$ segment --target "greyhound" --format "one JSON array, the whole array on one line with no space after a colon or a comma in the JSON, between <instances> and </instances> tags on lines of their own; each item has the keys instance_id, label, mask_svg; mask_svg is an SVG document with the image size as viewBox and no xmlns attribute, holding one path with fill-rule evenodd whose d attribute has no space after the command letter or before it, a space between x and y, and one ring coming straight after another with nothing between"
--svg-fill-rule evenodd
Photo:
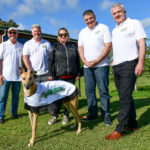
<instances>
[{"instance_id":1,"label":"greyhound","mask_svg":"<svg viewBox=\"0 0 150 150\"><path fill-rule=\"evenodd\" d=\"M42 110L43 107L47 107L52 103L56 102L58 100L63 100L65 106L73 115L76 121L75 122L73 127L74 127L78 124L77 134L79 134L81 131L81 118L79 114L77 109L78 103L78 95L76 91L77 88L74 85L64 81L49 81L42 83L35 82L34 77L36 73L37 72L32 70L30 71L26 71L22 68L20 66L19 71L20 75L23 86L24 94L24 106L28 111L28 113L32 129L32 136L29 142L28 147L33 146L34 144L35 139L36 135L36 130L38 118L40 110ZM35 92L39 91L42 93L40 96L36 96L39 95ZM53 86L58 84L59 85L52 89ZM65 92L70 94L67 96L63 93L66 93ZM41 89L41 85L45 87ZM67 84L67 87L64 86ZM71 91L70 93L67 91ZM37 87L40 86L40 88ZM55 88L55 92L54 90Z\"/></svg>"}]
</instances>

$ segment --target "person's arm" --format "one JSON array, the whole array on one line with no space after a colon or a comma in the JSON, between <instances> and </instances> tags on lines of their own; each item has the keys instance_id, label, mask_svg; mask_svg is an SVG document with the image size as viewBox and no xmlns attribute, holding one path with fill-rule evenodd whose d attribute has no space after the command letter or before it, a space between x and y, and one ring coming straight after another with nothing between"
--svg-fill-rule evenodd
<instances>
[{"instance_id":1,"label":"person's arm","mask_svg":"<svg viewBox=\"0 0 150 150\"><path fill-rule=\"evenodd\" d=\"M77 73L76 80L78 80L80 78L81 74L81 68L79 55L78 51L75 47L76 57L76 63Z\"/></svg>"},{"instance_id":2,"label":"person's arm","mask_svg":"<svg viewBox=\"0 0 150 150\"><path fill-rule=\"evenodd\" d=\"M144 61L146 50L146 45L145 38L143 38L138 41L139 47L139 58L138 63L135 69L135 74L138 76L142 74L144 70Z\"/></svg>"},{"instance_id":3,"label":"person's arm","mask_svg":"<svg viewBox=\"0 0 150 150\"><path fill-rule=\"evenodd\" d=\"M3 83L4 78L2 74L2 61L4 60L0 59L0 85L4 84Z\"/></svg>"},{"instance_id":4,"label":"person's arm","mask_svg":"<svg viewBox=\"0 0 150 150\"><path fill-rule=\"evenodd\" d=\"M110 65L113 66L114 64L114 62L113 59Z\"/></svg>"},{"instance_id":5,"label":"person's arm","mask_svg":"<svg viewBox=\"0 0 150 150\"><path fill-rule=\"evenodd\" d=\"M54 76L54 71L55 73L54 69L55 69L54 65L55 61L55 52L54 47L50 53L49 52L48 61L48 71L49 77L48 78L49 80L53 80Z\"/></svg>"},{"instance_id":6,"label":"person's arm","mask_svg":"<svg viewBox=\"0 0 150 150\"><path fill-rule=\"evenodd\" d=\"M23 61L25 65L28 70L32 70L32 68L31 63L29 59L29 55L23 55Z\"/></svg>"},{"instance_id":7,"label":"person's arm","mask_svg":"<svg viewBox=\"0 0 150 150\"><path fill-rule=\"evenodd\" d=\"M112 49L112 43L110 42L106 43L105 42L105 46L102 52L98 58L90 62L94 65L91 66L93 67L103 60L110 52Z\"/></svg>"}]
</instances>

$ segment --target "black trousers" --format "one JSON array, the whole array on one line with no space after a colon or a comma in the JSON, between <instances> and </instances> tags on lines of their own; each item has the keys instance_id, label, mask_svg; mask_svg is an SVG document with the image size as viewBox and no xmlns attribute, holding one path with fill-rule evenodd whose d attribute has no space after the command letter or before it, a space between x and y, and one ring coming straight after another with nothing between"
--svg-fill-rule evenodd
<instances>
[{"instance_id":1,"label":"black trousers","mask_svg":"<svg viewBox=\"0 0 150 150\"><path fill-rule=\"evenodd\" d=\"M134 88L136 80L135 69L135 68L137 64L138 60L136 59L137 60L129 61L125 62L118 65L113 66L114 76L115 84L119 95L120 101L120 105L118 119L119 124L116 127L116 131L118 131L120 133L124 133L127 127L134 128L136 128L137 127L136 114L134 102L132 95Z\"/></svg>"},{"instance_id":2,"label":"black trousers","mask_svg":"<svg viewBox=\"0 0 150 150\"><path fill-rule=\"evenodd\" d=\"M48 73L41 75L35 75L35 81L41 83L41 82L45 82L48 81L48 77L49 77Z\"/></svg>"},{"instance_id":3,"label":"black trousers","mask_svg":"<svg viewBox=\"0 0 150 150\"><path fill-rule=\"evenodd\" d=\"M50 113L53 113L53 116L58 117L58 115L60 111L62 105L62 101L57 101L57 102L52 104L50 109ZM55 77L55 80L61 80L69 82L73 84L75 84L75 77L71 78L63 78ZM68 117L69 117L69 112L65 107L64 109L64 115Z\"/></svg>"}]
</instances>

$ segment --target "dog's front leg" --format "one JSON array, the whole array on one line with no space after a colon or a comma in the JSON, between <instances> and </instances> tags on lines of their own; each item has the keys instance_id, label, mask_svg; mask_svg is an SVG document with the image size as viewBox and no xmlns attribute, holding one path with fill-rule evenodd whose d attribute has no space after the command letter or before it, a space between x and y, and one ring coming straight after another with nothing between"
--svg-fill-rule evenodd
<instances>
[{"instance_id":1,"label":"dog's front leg","mask_svg":"<svg viewBox=\"0 0 150 150\"><path fill-rule=\"evenodd\" d=\"M32 128L33 122L33 113L30 111L28 111L29 118L30 120L31 126Z\"/></svg>"},{"instance_id":2,"label":"dog's front leg","mask_svg":"<svg viewBox=\"0 0 150 150\"><path fill-rule=\"evenodd\" d=\"M32 136L28 145L29 147L32 146L33 146L35 140L36 132L37 122L38 118L38 114L37 113L33 113L33 118L32 131Z\"/></svg>"}]
</instances>

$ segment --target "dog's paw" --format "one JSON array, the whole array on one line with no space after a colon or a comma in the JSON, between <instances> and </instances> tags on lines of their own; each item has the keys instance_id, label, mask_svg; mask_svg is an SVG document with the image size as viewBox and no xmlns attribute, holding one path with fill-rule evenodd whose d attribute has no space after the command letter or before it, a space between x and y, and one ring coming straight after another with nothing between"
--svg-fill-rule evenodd
<instances>
[{"instance_id":1,"label":"dog's paw","mask_svg":"<svg viewBox=\"0 0 150 150\"><path fill-rule=\"evenodd\" d=\"M28 147L32 147L34 142L33 141L31 137L29 144L28 143Z\"/></svg>"},{"instance_id":2,"label":"dog's paw","mask_svg":"<svg viewBox=\"0 0 150 150\"><path fill-rule=\"evenodd\" d=\"M77 135L81 133L81 130L78 130L76 134L77 134Z\"/></svg>"},{"instance_id":3,"label":"dog's paw","mask_svg":"<svg viewBox=\"0 0 150 150\"><path fill-rule=\"evenodd\" d=\"M29 142L28 147L32 147L34 145L30 143Z\"/></svg>"}]
</instances>

